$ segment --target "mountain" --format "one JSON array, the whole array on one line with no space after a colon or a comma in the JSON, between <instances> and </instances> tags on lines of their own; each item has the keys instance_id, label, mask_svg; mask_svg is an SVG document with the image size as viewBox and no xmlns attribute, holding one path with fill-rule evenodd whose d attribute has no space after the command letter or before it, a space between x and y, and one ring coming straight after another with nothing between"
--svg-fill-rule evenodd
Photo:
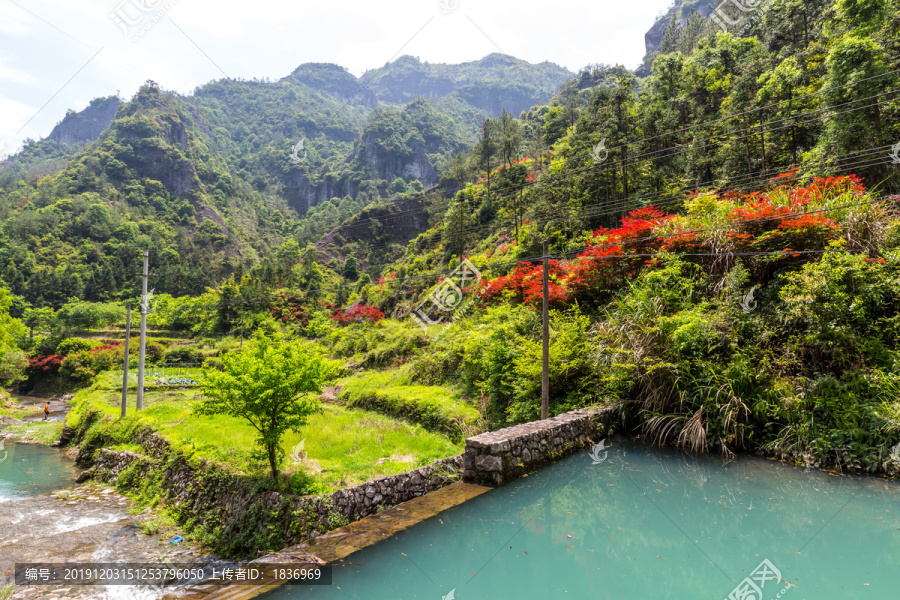
<instances>
[{"instance_id":1,"label":"mountain","mask_svg":"<svg viewBox=\"0 0 900 600\"><path fill-rule=\"evenodd\" d=\"M96 140L115 118L118 107L122 104L118 97L112 96L103 98L95 98L88 107L79 112L69 110L63 120L54 127L47 139L68 145L80 142L88 142Z\"/></svg>"},{"instance_id":2,"label":"mountain","mask_svg":"<svg viewBox=\"0 0 900 600\"><path fill-rule=\"evenodd\" d=\"M384 102L397 104L404 103L418 96L434 100L451 96L459 99L490 117L498 117L504 109L515 116L536 104L543 102L565 81L574 74L552 63L546 62L534 65L507 55L494 53L480 60L456 65L423 63L413 57L405 56L379 69L368 71L359 79Z\"/></svg>"},{"instance_id":3,"label":"mountain","mask_svg":"<svg viewBox=\"0 0 900 600\"><path fill-rule=\"evenodd\" d=\"M646 53L642 63L634 73L641 78L650 75L652 62L657 54L679 50L688 55L701 35L709 31L715 31L719 27L708 18L717 6L708 0L673 0L667 11L656 20L653 25L645 34L645 43Z\"/></svg>"},{"instance_id":4,"label":"mountain","mask_svg":"<svg viewBox=\"0 0 900 600\"><path fill-rule=\"evenodd\" d=\"M654 22L653 26L646 32L644 37L647 56L659 51L665 31L673 22L682 28L693 11L698 13L706 19L712 13L714 6L709 0L673 0L672 4L664 14Z\"/></svg>"},{"instance_id":5,"label":"mountain","mask_svg":"<svg viewBox=\"0 0 900 600\"><path fill-rule=\"evenodd\" d=\"M549 63L536 65L497 54L463 65L429 65L407 56L358 78L335 64L305 63L280 80L221 80L202 85L188 96L164 91L149 80L129 102L116 97L98 98L80 112L70 111L45 140L28 140L20 153L0 163L0 279L14 291L36 305L58 306L71 296L98 302L136 294L142 249L150 246L158 293L193 294L260 260L293 236L307 244L363 209L437 184L448 160L474 143L483 120L504 110L520 112L535 103L545 102L572 73ZM399 227L400 242L421 231L418 227Z\"/></svg>"}]
</instances>

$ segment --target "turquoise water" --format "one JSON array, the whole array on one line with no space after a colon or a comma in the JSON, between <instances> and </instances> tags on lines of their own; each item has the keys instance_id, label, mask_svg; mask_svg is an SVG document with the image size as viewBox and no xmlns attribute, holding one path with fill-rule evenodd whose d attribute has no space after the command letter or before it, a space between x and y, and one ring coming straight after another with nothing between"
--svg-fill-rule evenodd
<instances>
[{"instance_id":1,"label":"turquoise water","mask_svg":"<svg viewBox=\"0 0 900 600\"><path fill-rule=\"evenodd\" d=\"M617 440L599 465L584 451L448 511L345 559L365 566L335 568L332 587L283 588L267 595L266 600L293 598L390 600L420 598L435 600L596 598L603 599L726 599L766 558L781 574L782 582L768 577L769 567L753 579L761 594L733 596L742 600L811 600L900 598L900 485L873 478L836 476L747 457L726 463L714 456L689 457L678 453Z\"/></svg>"},{"instance_id":2,"label":"turquoise water","mask_svg":"<svg viewBox=\"0 0 900 600\"><path fill-rule=\"evenodd\" d=\"M44 446L28 444L14 444L6 441L0 449L0 502L22 500L28 497L66 487L74 483L77 471L70 461L64 458L58 450Z\"/></svg>"}]
</instances>

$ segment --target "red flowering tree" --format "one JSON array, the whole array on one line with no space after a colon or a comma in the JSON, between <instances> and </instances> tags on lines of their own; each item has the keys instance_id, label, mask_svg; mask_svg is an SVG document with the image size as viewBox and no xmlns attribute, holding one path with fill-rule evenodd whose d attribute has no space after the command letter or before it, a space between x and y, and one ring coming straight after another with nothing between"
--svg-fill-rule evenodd
<instances>
[{"instance_id":1,"label":"red flowering tree","mask_svg":"<svg viewBox=\"0 0 900 600\"><path fill-rule=\"evenodd\" d=\"M285 323L292 322L298 322L304 326L308 325L309 317L304 301L297 295L286 293L279 293L269 306L269 314L276 319Z\"/></svg>"},{"instance_id":2,"label":"red flowering tree","mask_svg":"<svg viewBox=\"0 0 900 600\"><path fill-rule=\"evenodd\" d=\"M364 304L359 304L345 311L336 310L332 316L335 321L341 325L345 326L355 322L359 323L367 321L376 322L384 319L385 314L375 307Z\"/></svg>"}]
</instances>

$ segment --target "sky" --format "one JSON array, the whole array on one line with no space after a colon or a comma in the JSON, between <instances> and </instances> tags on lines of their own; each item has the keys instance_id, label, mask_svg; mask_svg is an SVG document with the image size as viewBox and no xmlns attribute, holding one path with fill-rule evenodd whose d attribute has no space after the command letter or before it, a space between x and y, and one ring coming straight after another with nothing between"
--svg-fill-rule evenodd
<instances>
[{"instance_id":1,"label":"sky","mask_svg":"<svg viewBox=\"0 0 900 600\"><path fill-rule=\"evenodd\" d=\"M148 78L165 88L186 94L208 81L224 78L279 80L307 61L338 63L357 76L407 54L432 63L456 63L475 60L497 51L534 63L550 61L573 71L592 63L621 64L635 69L645 53L644 34L672 0L556 0L552 2L483 0L338 0L331 2L271 0L0 0L0 155L18 149L26 138L45 138L69 109L81 110L95 97L117 94L127 101Z\"/></svg>"}]
</instances>

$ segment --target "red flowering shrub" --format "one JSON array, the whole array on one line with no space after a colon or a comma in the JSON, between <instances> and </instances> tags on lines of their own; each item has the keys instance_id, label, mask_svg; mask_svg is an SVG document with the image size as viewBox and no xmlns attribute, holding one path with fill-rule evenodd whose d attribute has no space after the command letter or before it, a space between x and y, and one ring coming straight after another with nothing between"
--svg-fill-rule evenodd
<instances>
[{"instance_id":1,"label":"red flowering shrub","mask_svg":"<svg viewBox=\"0 0 900 600\"><path fill-rule=\"evenodd\" d=\"M489 300L498 298L506 293L512 300L519 303L540 304L542 300L542 279L543 267L539 264L520 263L510 274L486 283L481 295L482 299ZM562 306L570 300L569 294L564 284L566 277L566 264L562 261L550 260L548 289L551 305Z\"/></svg>"},{"instance_id":2,"label":"red flowering shrub","mask_svg":"<svg viewBox=\"0 0 900 600\"><path fill-rule=\"evenodd\" d=\"M285 323L290 322L298 322L305 326L308 324L309 316L306 310L302 299L296 295L285 293L281 293L269 306L269 314L276 319Z\"/></svg>"},{"instance_id":3,"label":"red flowering shrub","mask_svg":"<svg viewBox=\"0 0 900 600\"><path fill-rule=\"evenodd\" d=\"M733 204L742 200L729 214L722 245L735 251L769 251L821 249L840 235L841 225L819 209L824 201L841 195L862 196L865 192L860 179L854 175L814 179L810 185L803 187L788 187L797 174L790 172L771 180L776 187L766 192L756 192L742 196L735 192L720 194L719 199ZM576 295L592 295L620 287L624 281L637 275L649 261L647 255L662 249L677 254L709 253L708 228L684 229L658 235L659 227L676 218L651 205L631 212L621 220L621 227L593 232L593 243L571 261L551 261L550 301L557 305L567 303ZM511 273L483 283L482 299L489 300L503 297L518 303L539 304L542 297L542 266L520 263Z\"/></svg>"},{"instance_id":4,"label":"red flowering shrub","mask_svg":"<svg viewBox=\"0 0 900 600\"><path fill-rule=\"evenodd\" d=\"M57 373L62 362L65 357L61 355L54 354L54 355L27 357L29 363L28 370L29 374L39 373L48 374L53 374Z\"/></svg>"},{"instance_id":5,"label":"red flowering shrub","mask_svg":"<svg viewBox=\"0 0 900 600\"><path fill-rule=\"evenodd\" d=\"M364 304L360 304L345 311L336 310L332 317L335 321L341 325L348 325L355 322L363 322L367 320L374 323L383 319L386 315L375 307Z\"/></svg>"}]
</instances>

